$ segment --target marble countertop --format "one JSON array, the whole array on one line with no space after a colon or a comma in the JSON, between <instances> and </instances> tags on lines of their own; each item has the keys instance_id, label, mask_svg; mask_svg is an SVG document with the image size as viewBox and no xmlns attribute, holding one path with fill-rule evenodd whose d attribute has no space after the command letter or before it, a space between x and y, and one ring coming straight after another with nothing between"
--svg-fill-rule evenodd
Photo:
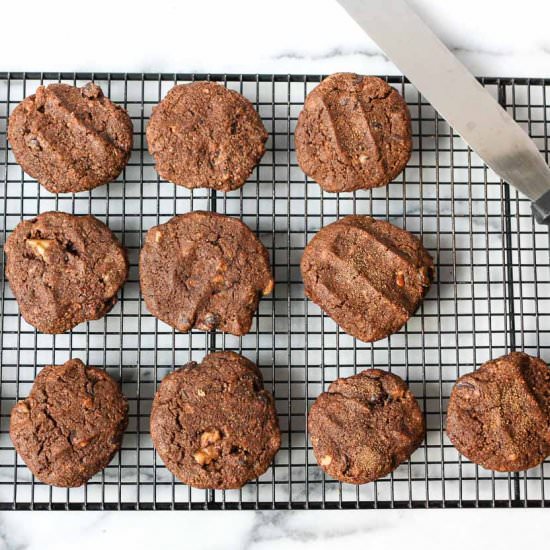
<instances>
[{"instance_id":1,"label":"marble countertop","mask_svg":"<svg viewBox=\"0 0 550 550\"><path fill-rule=\"evenodd\" d=\"M26 71L100 71L316 73L351 71L368 74L399 74L396 68L332 0L279 0L275 4L241 0L188 2L169 0L122 2L98 0L92 3L24 1L2 6L2 30L0 34L0 70ZM513 548L539 542L550 534L545 510L437 510L383 511L307 512L92 512L48 513L10 512L0 514L0 550L98 548L227 548L252 549L279 548L303 550L363 546L386 548L405 540L408 548L440 548L443 540L447 549L467 546ZM550 4L541 0L526 0L522 2L465 0L414 0L410 2L465 64L478 75L550 77Z\"/></svg>"},{"instance_id":2,"label":"marble countertop","mask_svg":"<svg viewBox=\"0 0 550 550\"><path fill-rule=\"evenodd\" d=\"M51 6L64 4L62 0L49 1L47 10L39 0L28 0L3 5L0 62L1 70L202 72L299 73L325 74L344 70L375 74L400 74L396 68L334 0L279 0L275 3L260 3L250 0L183 2L176 0L135 0L131 3L97 0L90 6L55 9ZM550 76L550 34L548 30L549 5L542 0L522 0L520 10L517 3L509 0L411 0L411 4L464 63L478 76Z\"/></svg>"}]
</instances>

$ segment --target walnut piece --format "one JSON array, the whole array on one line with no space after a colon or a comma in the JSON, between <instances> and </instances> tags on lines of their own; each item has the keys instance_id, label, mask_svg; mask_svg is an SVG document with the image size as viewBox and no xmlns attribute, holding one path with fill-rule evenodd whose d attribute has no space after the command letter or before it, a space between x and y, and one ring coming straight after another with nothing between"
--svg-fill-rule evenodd
<instances>
[{"instance_id":1,"label":"walnut piece","mask_svg":"<svg viewBox=\"0 0 550 550\"><path fill-rule=\"evenodd\" d=\"M273 291L274 286L274 282L272 278L264 289L263 288L262 295L264 295L265 296L269 294Z\"/></svg>"},{"instance_id":2,"label":"walnut piece","mask_svg":"<svg viewBox=\"0 0 550 550\"><path fill-rule=\"evenodd\" d=\"M331 464L332 460L332 456L328 455L324 455L320 460L320 465L323 466L328 466Z\"/></svg>"},{"instance_id":3,"label":"walnut piece","mask_svg":"<svg viewBox=\"0 0 550 550\"><path fill-rule=\"evenodd\" d=\"M220 450L212 445L221 439L220 431L216 429L212 429L202 433L200 437L200 443L201 449L193 454L194 460L202 466L208 464L220 457Z\"/></svg>"},{"instance_id":4,"label":"walnut piece","mask_svg":"<svg viewBox=\"0 0 550 550\"><path fill-rule=\"evenodd\" d=\"M29 148L33 151L37 151L37 152L42 150L42 148L38 139L36 138L32 138L30 139L29 139L27 144Z\"/></svg>"},{"instance_id":5,"label":"walnut piece","mask_svg":"<svg viewBox=\"0 0 550 550\"><path fill-rule=\"evenodd\" d=\"M219 450L213 447L207 447L200 450L193 454L194 460L201 465L207 465L218 458L219 458L220 454Z\"/></svg>"},{"instance_id":6,"label":"walnut piece","mask_svg":"<svg viewBox=\"0 0 550 550\"><path fill-rule=\"evenodd\" d=\"M200 440L200 444L203 448L207 446L220 440L221 436L219 430L215 429L210 431L206 431L201 434Z\"/></svg>"},{"instance_id":7,"label":"walnut piece","mask_svg":"<svg viewBox=\"0 0 550 550\"><path fill-rule=\"evenodd\" d=\"M397 286L402 287L404 287L405 286L405 282L404 273L400 271L398 271L396 275L396 282Z\"/></svg>"},{"instance_id":8,"label":"walnut piece","mask_svg":"<svg viewBox=\"0 0 550 550\"><path fill-rule=\"evenodd\" d=\"M222 272L223 272L227 271L228 267L228 265L227 263L223 261L219 261L217 268L217 271Z\"/></svg>"},{"instance_id":9,"label":"walnut piece","mask_svg":"<svg viewBox=\"0 0 550 550\"><path fill-rule=\"evenodd\" d=\"M44 257L47 249L50 247L53 241L46 239L28 239L26 242L33 252L39 256Z\"/></svg>"},{"instance_id":10,"label":"walnut piece","mask_svg":"<svg viewBox=\"0 0 550 550\"><path fill-rule=\"evenodd\" d=\"M211 280L212 283L215 284L220 284L224 282L224 280L223 275L219 274L216 274Z\"/></svg>"},{"instance_id":11,"label":"walnut piece","mask_svg":"<svg viewBox=\"0 0 550 550\"><path fill-rule=\"evenodd\" d=\"M89 445L89 444L91 440L89 439L82 439L80 440L74 440L73 443L77 448L83 448Z\"/></svg>"}]
</instances>

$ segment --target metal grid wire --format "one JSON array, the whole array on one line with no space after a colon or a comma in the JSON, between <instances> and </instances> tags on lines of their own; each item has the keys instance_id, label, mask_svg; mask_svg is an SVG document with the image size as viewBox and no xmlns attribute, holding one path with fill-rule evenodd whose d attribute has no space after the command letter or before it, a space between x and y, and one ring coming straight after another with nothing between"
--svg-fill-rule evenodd
<instances>
[{"instance_id":1,"label":"metal grid wire","mask_svg":"<svg viewBox=\"0 0 550 550\"><path fill-rule=\"evenodd\" d=\"M1 73L0 78L0 244L20 220L48 210L94 215L108 224L129 250L130 277L115 308L105 318L78 326L70 333L56 336L39 334L19 316L17 305L2 273L0 358L0 509L237 509L544 506L550 503L550 464L517 474L492 473L472 464L453 449L444 432L446 402L455 379L488 359L518 348L550 360L546 336L550 330L550 266L548 232L533 222L528 202L496 177L403 77L387 78L407 99L413 121L414 151L405 172L386 188L337 195L325 193L296 166L292 134L306 94L321 80L322 76ZM174 480L153 450L148 428L150 405L157 385L167 373L192 359L199 360L213 349L233 349L260 364L267 387L274 392L283 433L282 446L271 469L259 479L235 491L198 491ZM137 260L146 229L179 214L198 209L211 209L241 218L257 233L269 251L277 283L273 296L262 299L251 333L241 338L216 333L179 334L149 314L139 296ZM399 333L369 345L345 334L304 295L298 266L303 248L320 227L350 213L371 214L420 235L437 262L438 277L419 311ZM8 436L9 414L16 400L27 395L38 370L44 365L62 363L70 357L79 357L88 365L103 366L120 381L130 404L130 422L119 455L84 487L70 490L49 487L36 481L15 452ZM127 108L134 123L135 143L130 162L118 181L78 195L52 195L20 170L6 141L7 118L16 105L40 84L61 81L79 85L93 79L111 99ZM270 134L265 156L243 189L226 194L203 190L191 191L159 179L147 150L144 132L151 110L174 84L208 78L241 92L255 104ZM390 370L406 379L425 412L428 430L427 439L408 461L384 479L358 487L339 483L325 476L317 466L307 438L306 415L311 402L338 376L348 376L370 366ZM548 158L550 80L481 79L483 83L528 131Z\"/></svg>"}]
</instances>

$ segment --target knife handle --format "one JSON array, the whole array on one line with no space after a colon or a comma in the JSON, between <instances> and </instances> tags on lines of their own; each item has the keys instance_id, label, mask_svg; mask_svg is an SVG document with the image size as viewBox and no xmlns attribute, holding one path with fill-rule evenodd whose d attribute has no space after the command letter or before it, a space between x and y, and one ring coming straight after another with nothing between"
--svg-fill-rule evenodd
<instances>
[{"instance_id":1,"label":"knife handle","mask_svg":"<svg viewBox=\"0 0 550 550\"><path fill-rule=\"evenodd\" d=\"M537 222L543 224L550 224L550 191L547 191L538 199L531 204L532 211L534 215Z\"/></svg>"}]
</instances>

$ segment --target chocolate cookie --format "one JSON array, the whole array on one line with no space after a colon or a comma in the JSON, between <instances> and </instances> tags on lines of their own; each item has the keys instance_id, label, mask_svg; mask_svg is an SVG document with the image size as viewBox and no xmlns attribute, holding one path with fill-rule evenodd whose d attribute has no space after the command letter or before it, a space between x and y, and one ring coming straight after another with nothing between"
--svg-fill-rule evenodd
<instances>
[{"instance_id":1,"label":"chocolate cookie","mask_svg":"<svg viewBox=\"0 0 550 550\"><path fill-rule=\"evenodd\" d=\"M128 263L125 251L115 236L104 223L92 216L76 216L61 212L46 212L35 218L20 222L7 240L5 247L7 277L24 319L41 332L53 334L64 332L85 321L97 319L108 313L117 301L117 293L127 278Z\"/></svg>"},{"instance_id":2,"label":"chocolate cookie","mask_svg":"<svg viewBox=\"0 0 550 550\"><path fill-rule=\"evenodd\" d=\"M212 212L193 212L174 217L166 223L149 229L140 257L140 277L141 289L146 305L153 315L182 332L187 332L193 328L209 331L214 329L240 336L249 332L253 315L257 308L260 295L271 293L274 284L270 269L268 253L263 245L244 223L236 219Z\"/></svg>"},{"instance_id":3,"label":"chocolate cookie","mask_svg":"<svg viewBox=\"0 0 550 550\"><path fill-rule=\"evenodd\" d=\"M458 451L472 461L487 469L507 472L524 470L537 466L550 455L550 371L544 361L523 353L513 353L485 363L476 371L460 377L452 390L447 410L447 435Z\"/></svg>"},{"instance_id":4,"label":"chocolate cookie","mask_svg":"<svg viewBox=\"0 0 550 550\"><path fill-rule=\"evenodd\" d=\"M257 366L244 357L232 352L218 352L207 355L201 363L191 362L164 378L154 398L151 415L151 434L154 446L168 469L182 482L197 488L226 489L235 489L260 476L267 470L280 446L280 434L273 396L263 388L262 376Z\"/></svg>"},{"instance_id":5,"label":"chocolate cookie","mask_svg":"<svg viewBox=\"0 0 550 550\"><path fill-rule=\"evenodd\" d=\"M348 216L322 228L306 246L301 263L301 270L307 296L324 310L344 331L365 342L375 341L397 332L417 309L430 285L434 274L433 261L419 239L404 230L384 221L378 221L368 216Z\"/></svg>"},{"instance_id":6,"label":"chocolate cookie","mask_svg":"<svg viewBox=\"0 0 550 550\"><path fill-rule=\"evenodd\" d=\"M9 119L8 138L17 161L26 172L52 193L78 192L92 189L115 179L126 165L131 153L133 138L132 124L127 112L104 96L100 87L93 83L89 83L80 89L66 84L54 84L39 87L34 95L28 97L16 107Z\"/></svg>"},{"instance_id":7,"label":"chocolate cookie","mask_svg":"<svg viewBox=\"0 0 550 550\"><path fill-rule=\"evenodd\" d=\"M383 186L396 177L405 167L410 157L412 148L410 116L406 103L397 91L380 78L359 76L351 73L339 73L328 77L307 96L303 109L299 116L295 134L295 146L298 163L304 172L313 179L325 190L331 192L344 192Z\"/></svg>"},{"instance_id":8,"label":"chocolate cookie","mask_svg":"<svg viewBox=\"0 0 550 550\"><path fill-rule=\"evenodd\" d=\"M414 397L403 380L398 376L371 368L348 378L337 379L329 387L328 391L321 394L311 408L308 418L308 427L316 460L321 468L332 477L346 483L361 484L371 482L388 474L409 457L420 444L425 436L424 418Z\"/></svg>"},{"instance_id":9,"label":"chocolate cookie","mask_svg":"<svg viewBox=\"0 0 550 550\"><path fill-rule=\"evenodd\" d=\"M77 487L84 484L94 475L107 466L120 447L123 434L128 422L128 405L116 381L103 370L86 366L78 359L71 359L63 365L44 367L36 378L28 398L18 402L12 410L10 424L10 436L17 451L32 472L41 482L60 487Z\"/></svg>"},{"instance_id":10,"label":"chocolate cookie","mask_svg":"<svg viewBox=\"0 0 550 550\"><path fill-rule=\"evenodd\" d=\"M210 188L222 191L229 191L241 187L265 152L265 145L268 135L258 114L248 100L238 93L213 82L196 82L173 87L153 112L147 128L147 141L150 154L154 157L157 171L162 178L188 188Z\"/></svg>"}]
</instances>

